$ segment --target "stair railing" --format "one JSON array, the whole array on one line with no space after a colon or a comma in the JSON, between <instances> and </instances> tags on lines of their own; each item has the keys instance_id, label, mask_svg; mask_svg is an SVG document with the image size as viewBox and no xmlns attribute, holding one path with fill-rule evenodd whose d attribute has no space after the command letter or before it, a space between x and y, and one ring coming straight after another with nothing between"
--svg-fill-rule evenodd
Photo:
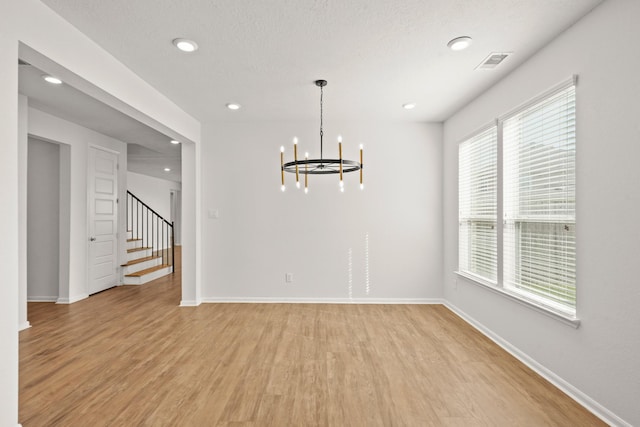
<instances>
[{"instance_id":1,"label":"stair railing","mask_svg":"<svg viewBox=\"0 0 640 427\"><path fill-rule=\"evenodd\" d=\"M132 232L132 238L141 241L142 247L150 248L152 252L152 256L157 256L161 257L162 264L171 266L172 273L175 271L174 256L175 258L174 239L174 223L168 221L151 208L132 193L127 191L126 205L127 217L127 231Z\"/></svg>"}]
</instances>

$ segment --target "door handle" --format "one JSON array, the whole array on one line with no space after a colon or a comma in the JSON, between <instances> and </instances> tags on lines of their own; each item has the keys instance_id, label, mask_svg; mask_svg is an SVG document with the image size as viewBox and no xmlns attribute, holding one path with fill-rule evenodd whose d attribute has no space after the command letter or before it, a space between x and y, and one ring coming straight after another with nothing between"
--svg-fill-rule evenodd
<instances>
[{"instance_id":1,"label":"door handle","mask_svg":"<svg viewBox=\"0 0 640 427\"><path fill-rule=\"evenodd\" d=\"M96 240L96 238L95 237L91 237L89 240L92 242Z\"/></svg>"}]
</instances>

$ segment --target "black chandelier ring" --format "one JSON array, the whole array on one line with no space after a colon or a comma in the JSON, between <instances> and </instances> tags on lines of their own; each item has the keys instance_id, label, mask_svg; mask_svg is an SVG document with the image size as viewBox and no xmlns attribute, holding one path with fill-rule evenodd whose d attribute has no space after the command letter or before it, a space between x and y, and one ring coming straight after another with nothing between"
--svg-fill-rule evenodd
<instances>
[{"instance_id":1,"label":"black chandelier ring","mask_svg":"<svg viewBox=\"0 0 640 427\"><path fill-rule=\"evenodd\" d=\"M298 166L298 173L303 174L308 174L312 175L319 174L334 174L339 173L341 162L342 164L342 172L345 173L358 171L363 168L362 164L356 161L343 159L342 161L339 159L310 159L306 160L291 161L284 164L283 170L290 173L296 173L296 166Z\"/></svg>"}]
</instances>

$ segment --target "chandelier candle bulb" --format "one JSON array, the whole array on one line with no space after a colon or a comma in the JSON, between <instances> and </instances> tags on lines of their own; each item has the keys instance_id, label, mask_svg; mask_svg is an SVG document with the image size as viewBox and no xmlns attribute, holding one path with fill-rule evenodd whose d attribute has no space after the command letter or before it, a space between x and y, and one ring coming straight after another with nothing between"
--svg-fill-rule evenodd
<instances>
[{"instance_id":1,"label":"chandelier candle bulb","mask_svg":"<svg viewBox=\"0 0 640 427\"><path fill-rule=\"evenodd\" d=\"M298 141L297 137L294 137L293 141L294 145L294 156L295 166L296 180L296 184L297 188L300 188L299 179L299 169L297 161L298 161L297 156L297 145Z\"/></svg>"},{"instance_id":2,"label":"chandelier candle bulb","mask_svg":"<svg viewBox=\"0 0 640 427\"><path fill-rule=\"evenodd\" d=\"M363 189L363 149L363 144L360 144L360 184L360 188Z\"/></svg>"},{"instance_id":3,"label":"chandelier candle bulb","mask_svg":"<svg viewBox=\"0 0 640 427\"><path fill-rule=\"evenodd\" d=\"M305 163L305 194L308 193L308 163ZM308 161L309 154L307 153L305 153L305 161Z\"/></svg>"},{"instance_id":4,"label":"chandelier candle bulb","mask_svg":"<svg viewBox=\"0 0 640 427\"><path fill-rule=\"evenodd\" d=\"M340 136L339 139L339 169L340 181L342 184L343 176L343 171L342 152L342 141L341 143L342 138Z\"/></svg>"},{"instance_id":5,"label":"chandelier candle bulb","mask_svg":"<svg viewBox=\"0 0 640 427\"><path fill-rule=\"evenodd\" d=\"M283 192L285 187L284 180L284 146L281 146L280 152L281 151L280 157L281 161L281 180L282 190Z\"/></svg>"}]
</instances>

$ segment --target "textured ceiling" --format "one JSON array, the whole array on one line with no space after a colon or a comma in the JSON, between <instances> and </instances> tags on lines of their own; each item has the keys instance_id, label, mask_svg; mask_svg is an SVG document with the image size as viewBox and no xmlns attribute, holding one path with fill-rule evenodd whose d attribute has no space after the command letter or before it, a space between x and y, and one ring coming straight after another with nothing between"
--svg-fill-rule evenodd
<instances>
[{"instance_id":1,"label":"textured ceiling","mask_svg":"<svg viewBox=\"0 0 640 427\"><path fill-rule=\"evenodd\" d=\"M41 0L107 50L114 56L193 116L203 122L223 120L290 120L315 118L318 114L318 91L312 81L322 77L330 82L326 90L326 114L327 118L429 121L442 121L493 84L597 5L600 0L219 0ZM490 52L514 52L501 66L491 71L474 69ZM193 54L182 53L173 47L171 40L178 37L192 38L201 48ZM466 51L454 52L446 47L448 40L461 35L471 36L475 41ZM235 113L225 109L226 102L238 102L244 107ZM409 112L400 107L405 102L415 102L418 106Z\"/></svg>"}]
</instances>

